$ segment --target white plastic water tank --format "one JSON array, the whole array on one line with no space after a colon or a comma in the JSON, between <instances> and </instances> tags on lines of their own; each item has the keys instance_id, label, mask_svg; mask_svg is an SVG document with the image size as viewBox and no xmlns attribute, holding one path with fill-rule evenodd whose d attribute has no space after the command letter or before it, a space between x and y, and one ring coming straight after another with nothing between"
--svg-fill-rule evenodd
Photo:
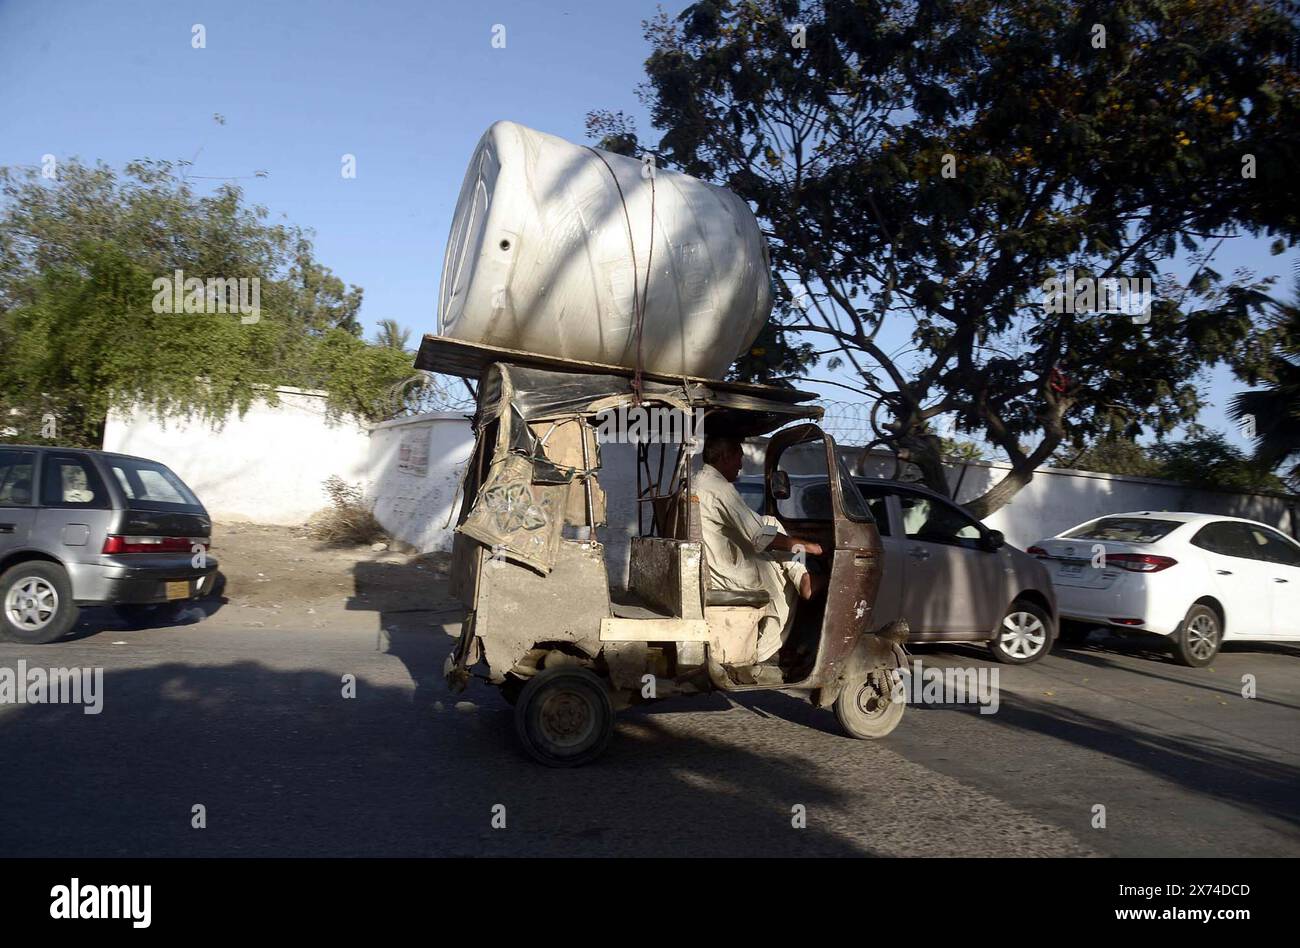
<instances>
[{"instance_id":1,"label":"white plastic water tank","mask_svg":"<svg viewBox=\"0 0 1300 948\"><path fill-rule=\"evenodd\" d=\"M477 146L458 199L442 273L439 306L439 333L453 338L571 358L627 366L636 366L635 299L645 296L641 362L647 371L717 377L752 343L771 311L768 248L750 208L731 191L676 172L645 167L641 161L586 147L509 122L493 123Z\"/></svg>"}]
</instances>

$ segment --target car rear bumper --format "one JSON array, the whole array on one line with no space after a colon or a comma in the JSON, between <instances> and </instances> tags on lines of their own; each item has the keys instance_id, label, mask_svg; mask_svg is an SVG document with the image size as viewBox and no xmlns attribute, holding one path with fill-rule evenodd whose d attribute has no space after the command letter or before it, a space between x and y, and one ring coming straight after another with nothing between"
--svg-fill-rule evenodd
<instances>
[{"instance_id":1,"label":"car rear bumper","mask_svg":"<svg viewBox=\"0 0 1300 948\"><path fill-rule=\"evenodd\" d=\"M1184 612L1166 595L1157 595L1148 582L1132 582L1133 577L1126 577L1109 589L1056 585L1055 589L1060 620L1076 621L1165 635L1173 634L1181 621ZM1117 622L1116 619L1140 619L1140 622Z\"/></svg>"},{"instance_id":2,"label":"car rear bumper","mask_svg":"<svg viewBox=\"0 0 1300 948\"><path fill-rule=\"evenodd\" d=\"M215 559L209 558L204 568L152 566L144 567L108 566L89 564L71 564L67 567L73 590L73 598L79 604L147 604L194 598L212 593L218 565ZM185 595L176 595L180 590L175 584L186 582Z\"/></svg>"}]
</instances>

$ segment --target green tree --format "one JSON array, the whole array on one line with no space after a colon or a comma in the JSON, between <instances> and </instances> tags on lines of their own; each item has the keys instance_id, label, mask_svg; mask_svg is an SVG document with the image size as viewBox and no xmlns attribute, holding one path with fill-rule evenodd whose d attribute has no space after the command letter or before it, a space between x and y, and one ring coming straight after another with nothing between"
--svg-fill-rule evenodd
<instances>
[{"instance_id":1,"label":"green tree","mask_svg":"<svg viewBox=\"0 0 1300 948\"><path fill-rule=\"evenodd\" d=\"M1275 351L1263 368L1247 381L1254 383L1262 381L1266 384L1262 390L1239 393L1232 400L1229 413L1255 434L1255 461L1267 471L1287 464L1286 477L1300 490L1300 266L1295 279L1294 298L1291 303L1277 302L1271 319L1274 329Z\"/></svg>"},{"instance_id":2,"label":"green tree","mask_svg":"<svg viewBox=\"0 0 1300 948\"><path fill-rule=\"evenodd\" d=\"M1245 491L1285 491L1286 485L1274 474L1254 462L1242 452L1227 442L1222 434L1197 431L1192 436L1178 441L1159 443L1151 447L1151 454L1160 466L1156 476L1196 486Z\"/></svg>"},{"instance_id":3,"label":"green tree","mask_svg":"<svg viewBox=\"0 0 1300 948\"><path fill-rule=\"evenodd\" d=\"M1060 451L1053 459L1054 466L1070 469L1132 476L1161 477L1161 465L1142 445L1130 438L1111 435L1097 440L1083 448L1072 452Z\"/></svg>"},{"instance_id":4,"label":"green tree","mask_svg":"<svg viewBox=\"0 0 1300 948\"><path fill-rule=\"evenodd\" d=\"M1162 441L1146 446L1127 438L1111 436L1100 439L1081 451L1071 454L1058 454L1054 461L1058 466L1095 472L1163 479L1199 487L1244 491L1286 491L1286 486L1278 477L1230 444L1222 434L1194 426L1186 437L1173 441Z\"/></svg>"},{"instance_id":5,"label":"green tree","mask_svg":"<svg viewBox=\"0 0 1300 948\"><path fill-rule=\"evenodd\" d=\"M1270 232L1293 244L1300 233L1300 187L1293 172L1300 158L1300 82L1297 20L1275 5L1255 0L1147 0L1080 6L1060 0L816 0L704 0L672 19L663 13L645 26L651 46L644 97L661 137L653 149L661 164L727 185L752 204L769 235L774 268L790 286L806 287L811 304L777 313L782 326L833 345L867 396L884 403L878 439L921 468L928 485L943 492L942 443L928 422L944 414L1004 451L1012 466L1004 478L969 506L982 517L1005 504L1062 445L1081 445L1109 433L1167 432L1195 418L1201 402L1195 383L1201 368L1222 361L1247 370L1264 358L1254 317L1266 301L1264 284L1222 277L1211 265L1215 248L1234 235ZM1147 323L1096 312L1046 312L1043 282L1072 268L1077 277L1151 278L1159 289ZM627 120L609 112L591 114L592 133L625 152L643 148ZM910 330L914 347L904 364L876 344L882 325L901 320ZM1190 260L1197 269L1184 286L1168 275L1168 267Z\"/></svg>"},{"instance_id":6,"label":"green tree","mask_svg":"<svg viewBox=\"0 0 1300 948\"><path fill-rule=\"evenodd\" d=\"M967 440L944 438L940 438L940 449L942 457L948 461L984 461L984 451L977 443Z\"/></svg>"},{"instance_id":7,"label":"green tree","mask_svg":"<svg viewBox=\"0 0 1300 948\"><path fill-rule=\"evenodd\" d=\"M767 384L789 388L793 387L790 379L803 373L809 365L815 363L816 357L813 346L788 339L786 332L778 322L770 321L765 324L748 350L739 357L730 369L727 376L729 380Z\"/></svg>"},{"instance_id":8,"label":"green tree","mask_svg":"<svg viewBox=\"0 0 1300 948\"><path fill-rule=\"evenodd\" d=\"M379 322L375 341L376 345L404 352L407 348L411 334L410 330L402 327L396 320L384 319Z\"/></svg>"},{"instance_id":9,"label":"green tree","mask_svg":"<svg viewBox=\"0 0 1300 948\"><path fill-rule=\"evenodd\" d=\"M40 440L47 415L55 418L58 443L99 446L107 410L139 403L165 414L194 414L215 420L246 409L255 397L275 401L274 385L291 385L328 390L331 411L377 418L389 411L388 389L411 373L410 360L398 351L365 344L359 337L360 287L349 287L314 259L309 233L297 227L267 223L265 208L245 205L240 188L225 184L210 194L198 194L170 162L131 162L121 174L101 164L91 167L72 160L61 165L57 181L42 180L35 173L0 169L0 426L20 440ZM178 269L185 277L260 280L259 315L157 312L154 280L173 279Z\"/></svg>"}]
</instances>

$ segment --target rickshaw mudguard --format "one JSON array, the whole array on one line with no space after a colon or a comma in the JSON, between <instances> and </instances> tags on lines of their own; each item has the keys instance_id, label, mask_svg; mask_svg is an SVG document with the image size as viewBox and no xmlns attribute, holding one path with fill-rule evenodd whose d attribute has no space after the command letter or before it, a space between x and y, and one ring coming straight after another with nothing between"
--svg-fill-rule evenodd
<instances>
[{"instance_id":1,"label":"rickshaw mudguard","mask_svg":"<svg viewBox=\"0 0 1300 948\"><path fill-rule=\"evenodd\" d=\"M901 644L886 637L886 629L879 633L864 633L847 660L843 662L836 676L821 687L815 697L815 704L822 708L830 707L846 686L852 682L864 679L870 672L878 668L904 669L907 662L906 653ZM903 637L906 638L906 628L904 624Z\"/></svg>"}]
</instances>

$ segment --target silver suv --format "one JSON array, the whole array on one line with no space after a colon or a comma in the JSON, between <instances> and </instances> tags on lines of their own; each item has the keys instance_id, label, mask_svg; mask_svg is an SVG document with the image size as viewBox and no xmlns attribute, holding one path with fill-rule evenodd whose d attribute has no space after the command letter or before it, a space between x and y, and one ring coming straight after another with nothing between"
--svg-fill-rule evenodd
<instances>
[{"instance_id":1,"label":"silver suv","mask_svg":"<svg viewBox=\"0 0 1300 948\"><path fill-rule=\"evenodd\" d=\"M139 458L90 450L0 444L0 638L31 644L53 642L73 628L81 605L115 604L128 620L141 618L150 611L212 592L218 563L208 554L212 525L204 507L177 475L160 463Z\"/></svg>"}]
</instances>

